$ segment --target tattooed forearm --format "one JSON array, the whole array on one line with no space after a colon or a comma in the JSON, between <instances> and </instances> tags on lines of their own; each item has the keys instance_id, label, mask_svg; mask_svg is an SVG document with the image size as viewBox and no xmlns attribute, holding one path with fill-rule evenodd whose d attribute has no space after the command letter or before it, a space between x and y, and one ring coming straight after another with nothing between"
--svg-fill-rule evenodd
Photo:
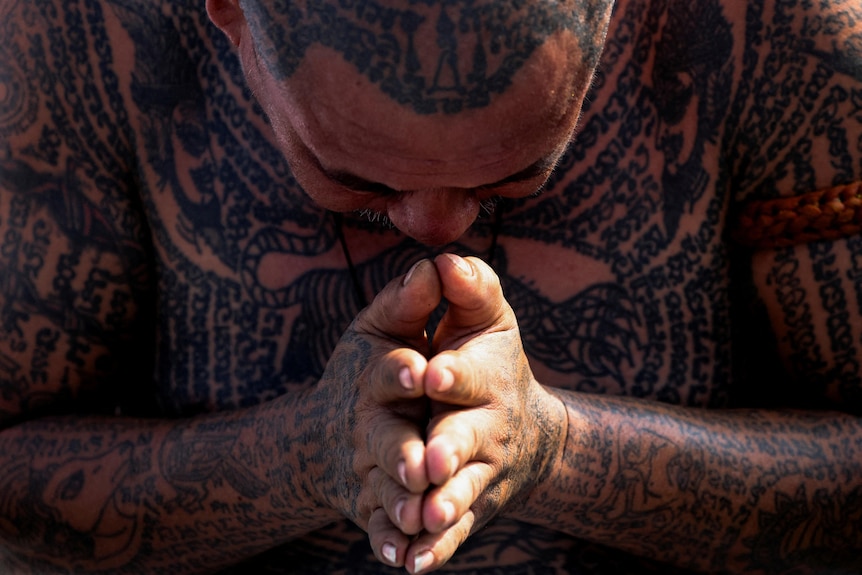
<instances>
[{"instance_id":1,"label":"tattooed forearm","mask_svg":"<svg viewBox=\"0 0 862 575\"><path fill-rule=\"evenodd\" d=\"M9 554L35 567L37 572L107 570L113 573L140 572L191 573L226 565L327 524L334 517L317 509L305 494L283 489L284 481L273 483L274 475L290 474L291 463L273 446L282 433L279 415L259 410L174 424L129 420L61 419L29 423L3 432L0 442L0 540Z\"/></svg>"},{"instance_id":2,"label":"tattooed forearm","mask_svg":"<svg viewBox=\"0 0 862 575\"><path fill-rule=\"evenodd\" d=\"M692 413L672 407L620 399L567 394L570 418L570 432L557 479L534 495L528 518L581 536L684 567L712 571L759 570L778 573L805 565L821 570L859 568L862 533L857 528L862 518L862 423L852 416L746 411L715 411Z\"/></svg>"}]
</instances>

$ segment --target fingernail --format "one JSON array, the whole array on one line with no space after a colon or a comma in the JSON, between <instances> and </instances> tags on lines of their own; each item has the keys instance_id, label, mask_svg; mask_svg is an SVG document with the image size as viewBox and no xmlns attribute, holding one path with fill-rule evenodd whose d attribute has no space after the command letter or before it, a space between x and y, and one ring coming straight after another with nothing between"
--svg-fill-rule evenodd
<instances>
[{"instance_id":1,"label":"fingernail","mask_svg":"<svg viewBox=\"0 0 862 575\"><path fill-rule=\"evenodd\" d=\"M397 469L399 477L403 485L406 487L407 485L406 463L404 460L400 460L397 465Z\"/></svg>"},{"instance_id":2,"label":"fingernail","mask_svg":"<svg viewBox=\"0 0 862 575\"><path fill-rule=\"evenodd\" d=\"M455 517L456 510L454 504L450 501L445 501L442 505L444 520L446 526L450 525L453 521Z\"/></svg>"},{"instance_id":3,"label":"fingernail","mask_svg":"<svg viewBox=\"0 0 862 575\"><path fill-rule=\"evenodd\" d=\"M397 549L394 544L388 543L384 543L381 548L381 552L385 560L394 565L397 561Z\"/></svg>"},{"instance_id":4,"label":"fingernail","mask_svg":"<svg viewBox=\"0 0 862 575\"><path fill-rule=\"evenodd\" d=\"M420 260L413 265L407 273L404 278L402 284L404 286L406 286L412 278L412 276L417 268L426 260Z\"/></svg>"},{"instance_id":5,"label":"fingernail","mask_svg":"<svg viewBox=\"0 0 862 575\"><path fill-rule=\"evenodd\" d=\"M446 254L450 260L460 271L466 275L471 276L473 275L473 269L471 265L463 258L457 255L453 254Z\"/></svg>"},{"instance_id":6,"label":"fingernail","mask_svg":"<svg viewBox=\"0 0 862 575\"><path fill-rule=\"evenodd\" d=\"M399 527L403 525L402 516L404 507L406 503L404 499L400 499L396 502L394 512L395 510L395 516L396 522L399 526Z\"/></svg>"},{"instance_id":7,"label":"fingernail","mask_svg":"<svg viewBox=\"0 0 862 575\"><path fill-rule=\"evenodd\" d=\"M437 390L440 392L445 392L451 389L454 384L455 380L453 373L449 369L445 369L441 371L441 380Z\"/></svg>"},{"instance_id":8,"label":"fingernail","mask_svg":"<svg viewBox=\"0 0 862 575\"><path fill-rule=\"evenodd\" d=\"M433 555L430 551L426 551L416 555L414 559L414 573L420 573L431 565L434 559Z\"/></svg>"},{"instance_id":9,"label":"fingernail","mask_svg":"<svg viewBox=\"0 0 862 575\"><path fill-rule=\"evenodd\" d=\"M415 388L411 373L410 368L405 366L400 369L399 374L399 380L402 386L406 390L411 391Z\"/></svg>"}]
</instances>

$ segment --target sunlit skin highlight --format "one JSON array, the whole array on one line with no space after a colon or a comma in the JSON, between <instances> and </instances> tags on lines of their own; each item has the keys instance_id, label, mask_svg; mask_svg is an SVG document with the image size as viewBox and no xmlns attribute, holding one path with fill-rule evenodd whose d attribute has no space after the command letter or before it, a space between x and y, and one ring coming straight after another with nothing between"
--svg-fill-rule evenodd
<instances>
[{"instance_id":1,"label":"sunlit skin highlight","mask_svg":"<svg viewBox=\"0 0 862 575\"><path fill-rule=\"evenodd\" d=\"M457 240L472 225L489 199L499 196L517 198L533 195L546 180L576 129L579 111L593 71L571 65L577 42L567 33L558 33L535 52L506 93L496 97L490 106L453 115L418 115L392 101L335 53L320 47L311 48L294 76L285 84L274 79L260 60L247 26L243 26L237 45L249 83L269 117L277 139L300 185L319 206L338 212L363 211L382 214L403 233L427 245L441 246ZM327 175L343 173L380 187L383 191L351 188ZM527 178L513 177L537 163L546 168Z\"/></svg>"},{"instance_id":2,"label":"sunlit skin highlight","mask_svg":"<svg viewBox=\"0 0 862 575\"><path fill-rule=\"evenodd\" d=\"M845 220L862 173L862 57L857 3L708 0L210 0L203 2L0 0L0 484L0 574L281 573L590 573L862 573L862 236ZM805 226L767 226L770 206Z\"/></svg>"}]
</instances>

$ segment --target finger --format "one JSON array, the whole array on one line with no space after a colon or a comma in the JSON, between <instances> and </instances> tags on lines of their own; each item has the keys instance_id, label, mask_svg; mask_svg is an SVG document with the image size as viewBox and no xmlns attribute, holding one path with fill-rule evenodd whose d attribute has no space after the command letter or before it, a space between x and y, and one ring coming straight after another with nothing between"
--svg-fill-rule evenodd
<instances>
[{"instance_id":1,"label":"finger","mask_svg":"<svg viewBox=\"0 0 862 575\"><path fill-rule=\"evenodd\" d=\"M378 468L373 468L369 474L368 480L376 496L377 500L384 510L391 523L403 533L407 535L415 535L423 529L422 518L422 510L424 493L411 493L394 480L384 471Z\"/></svg>"},{"instance_id":2,"label":"finger","mask_svg":"<svg viewBox=\"0 0 862 575\"><path fill-rule=\"evenodd\" d=\"M428 485L424 457L424 430L428 416L428 401L423 395L422 381L427 361L418 352L405 348L399 348L386 354L370 368L366 376L372 401L385 406L386 410L376 412L373 419L368 422L367 447L375 463L387 472L391 477L409 490L416 493L424 491Z\"/></svg>"},{"instance_id":3,"label":"finger","mask_svg":"<svg viewBox=\"0 0 862 575\"><path fill-rule=\"evenodd\" d=\"M389 477L411 492L420 494L429 486L425 465L425 445L419 427L413 422L391 414L378 414L378 420L367 434L368 448L374 463L387 473Z\"/></svg>"},{"instance_id":4,"label":"finger","mask_svg":"<svg viewBox=\"0 0 862 575\"><path fill-rule=\"evenodd\" d=\"M470 512L477 500L493 482L495 475L494 471L490 465L480 462L472 462L462 468L442 486L434 490L426 496L422 504L422 526L430 533L440 533L456 525L466 513Z\"/></svg>"},{"instance_id":5,"label":"finger","mask_svg":"<svg viewBox=\"0 0 862 575\"><path fill-rule=\"evenodd\" d=\"M500 370L499 360L493 361L489 358L475 360L476 354L467 355L457 352L444 352L430 360L427 368L424 387L432 402L432 418L428 425L424 455L427 481L440 486L456 472L461 464L483 456L482 446L493 444L495 430L506 429L507 423L494 419L493 407L496 401L494 391L487 386L502 386L500 372L492 373L493 369ZM492 370L485 366L493 366Z\"/></svg>"},{"instance_id":6,"label":"finger","mask_svg":"<svg viewBox=\"0 0 862 575\"><path fill-rule=\"evenodd\" d=\"M514 345L514 354L520 354L523 347L507 332L482 335L481 345L468 343L457 351L447 350L436 355L429 360L425 368L422 385L424 393L430 398L443 403L465 407L474 407L487 404L502 390L500 386L505 384L517 369L516 358L501 357L501 350L507 350L511 354Z\"/></svg>"},{"instance_id":7,"label":"finger","mask_svg":"<svg viewBox=\"0 0 862 575\"><path fill-rule=\"evenodd\" d=\"M399 347L388 352L367 368L365 378L368 383L371 399L381 405L424 396L423 382L427 365L427 359L415 349L404 347Z\"/></svg>"},{"instance_id":8,"label":"finger","mask_svg":"<svg viewBox=\"0 0 862 575\"><path fill-rule=\"evenodd\" d=\"M448 308L435 334L434 347L435 351L459 348L463 340L473 337L476 333L490 329L509 329L515 326L513 314L503 295L502 288L498 277L489 266L476 257L463 258L454 254L444 254L437 257L434 262L439 275L442 287L442 296L448 301Z\"/></svg>"},{"instance_id":9,"label":"finger","mask_svg":"<svg viewBox=\"0 0 862 575\"><path fill-rule=\"evenodd\" d=\"M495 445L500 438L494 436L497 430L506 428L493 418L493 412L476 410L464 411L449 411L436 416L429 425L427 438L424 451L424 459L426 467L426 476L430 484L442 485L461 469L464 464L476 460L494 462L490 454L485 452L484 446Z\"/></svg>"},{"instance_id":10,"label":"finger","mask_svg":"<svg viewBox=\"0 0 862 575\"><path fill-rule=\"evenodd\" d=\"M368 524L368 530L369 542L374 554L382 563L395 567L403 567L405 559L406 551L410 542L410 538L393 525L384 509L378 508L371 515Z\"/></svg>"},{"instance_id":11,"label":"finger","mask_svg":"<svg viewBox=\"0 0 862 575\"><path fill-rule=\"evenodd\" d=\"M468 510L455 525L440 533L429 533L425 532L416 538L414 542L410 544L405 557L405 565L409 573L414 574L427 573L444 565L464 542L470 534L474 524L474 514Z\"/></svg>"},{"instance_id":12,"label":"finger","mask_svg":"<svg viewBox=\"0 0 862 575\"><path fill-rule=\"evenodd\" d=\"M431 314L439 304L442 297L440 281L435 266L428 260L421 260L415 264L407 274L391 281L377 296L372 303L357 316L355 326L357 331L401 340L411 347L424 350L426 345L425 328Z\"/></svg>"}]
</instances>

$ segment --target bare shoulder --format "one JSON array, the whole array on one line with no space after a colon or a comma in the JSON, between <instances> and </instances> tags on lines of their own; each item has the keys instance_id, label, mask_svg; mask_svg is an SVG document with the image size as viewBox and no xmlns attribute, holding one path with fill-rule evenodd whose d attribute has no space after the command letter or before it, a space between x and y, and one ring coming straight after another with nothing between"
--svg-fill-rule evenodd
<instances>
[{"instance_id":1,"label":"bare shoulder","mask_svg":"<svg viewBox=\"0 0 862 575\"><path fill-rule=\"evenodd\" d=\"M2 241L0 260L0 366L2 386L2 419L26 417L48 410L55 412L78 407L89 411L105 408L116 399L97 392L109 374L142 374L145 364L133 350L141 345L138 310L147 306L150 297L149 254L143 217L137 201L133 140L128 102L121 78L129 46L124 44L110 3L6 0L0 5L0 226Z\"/></svg>"},{"instance_id":2,"label":"bare shoulder","mask_svg":"<svg viewBox=\"0 0 862 575\"><path fill-rule=\"evenodd\" d=\"M841 213L841 191L862 182L862 53L859 48L862 29L862 5L852 1L797 2L773 0L747 3L745 67L734 121L728 141L732 191L747 224L764 237L774 229L776 239L758 246L751 260L752 279L761 305L767 314L786 373L763 373L763 381L781 381L774 394L808 409L823 407L859 413L862 382L858 358L862 326L858 320L862 297L862 246L857 225L848 227L829 215L834 207ZM779 214L795 221L779 234L779 221L761 217L747 218L749 214ZM763 346L763 339L751 342L753 351ZM806 220L802 207L817 216Z\"/></svg>"},{"instance_id":3,"label":"bare shoulder","mask_svg":"<svg viewBox=\"0 0 862 575\"><path fill-rule=\"evenodd\" d=\"M858 180L862 175L858 147L862 129L862 101L859 96L862 85L862 55L859 38L862 31L862 7L858 2L844 1L805 2L771 0L745 3L745 54L740 93L730 135L733 180L732 186L739 199L749 196L761 198L797 195Z\"/></svg>"}]
</instances>

